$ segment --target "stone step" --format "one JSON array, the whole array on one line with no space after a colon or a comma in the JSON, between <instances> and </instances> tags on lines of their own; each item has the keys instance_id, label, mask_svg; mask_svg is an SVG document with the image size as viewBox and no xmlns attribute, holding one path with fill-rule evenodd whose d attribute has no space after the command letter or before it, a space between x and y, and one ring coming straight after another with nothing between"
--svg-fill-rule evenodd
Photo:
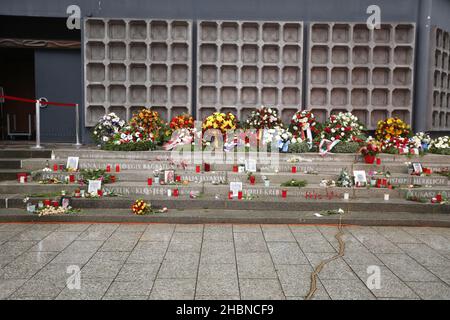
<instances>
[{"instance_id":1,"label":"stone step","mask_svg":"<svg viewBox=\"0 0 450 320\"><path fill-rule=\"evenodd\" d=\"M7 181L16 180L17 178L17 174L20 173L24 173L31 174L31 171L27 170L17 169L0 169L0 181Z\"/></svg>"},{"instance_id":2,"label":"stone step","mask_svg":"<svg viewBox=\"0 0 450 320\"><path fill-rule=\"evenodd\" d=\"M0 169L18 169L22 168L22 161L19 159L0 159Z\"/></svg>"},{"instance_id":3,"label":"stone step","mask_svg":"<svg viewBox=\"0 0 450 320\"><path fill-rule=\"evenodd\" d=\"M281 162L275 167L267 165L257 165L258 172L271 173L279 172L288 173L292 172L292 167L296 167L299 173L310 172L324 174L339 174L343 167L350 172L354 170L359 170L383 172L400 173L407 173L407 166L405 163L395 162L379 165L375 165L360 163L336 162L307 162L295 163ZM79 162L79 169L105 169L109 164L113 173L117 164L120 166L120 171L137 170L147 172L146 177L154 170L163 170L167 169L184 170L180 164L172 164L168 161L118 160L112 161L108 159L93 159L91 160L82 158ZM22 167L27 170L40 170L44 168L47 161L52 169L53 164L65 164L67 161L57 160L35 159L26 159L22 161ZM435 171L439 171L450 167L449 163L444 164L440 163L430 163L421 161L422 165ZM234 164L213 164L210 165L212 171L225 171L232 172ZM196 165L190 164L186 166L185 170L190 171L195 171ZM200 166L203 172L204 167Z\"/></svg>"},{"instance_id":4,"label":"stone step","mask_svg":"<svg viewBox=\"0 0 450 320\"><path fill-rule=\"evenodd\" d=\"M395 199L388 201L374 202L369 199L356 199L347 201L343 200L328 200L314 201L303 199L294 199L282 201L276 198L268 199L263 201L243 200L219 200L208 198L186 200L181 198L175 199L147 199L155 209L166 207L170 210L207 210L213 212L220 210L232 210L240 212L240 214L246 216L254 214L258 212L273 212L273 216L277 217L279 212L319 212L323 210L336 210L341 208L347 212L373 212L375 220L378 215L398 212L419 213L425 216L432 214L445 214L450 212L450 205L442 205L427 203L416 203L399 199ZM75 208L79 208L84 210L97 209L101 209L105 215L112 209L124 209L129 210L135 199L128 197L118 197L120 198L78 199L72 198L71 205ZM8 208L25 208L25 204L20 197L8 198ZM42 198L31 198L29 201L34 204L42 200ZM5 199L0 199L0 208L5 208Z\"/></svg>"},{"instance_id":5,"label":"stone step","mask_svg":"<svg viewBox=\"0 0 450 320\"><path fill-rule=\"evenodd\" d=\"M151 160L175 158L174 152L157 150L153 151L121 152L119 151L106 151L93 148L89 149L54 149L55 158L65 159L69 156L77 156L81 158L89 159L138 160ZM310 160L314 162L329 162L340 161L351 162L362 161L362 156L359 154L335 154L331 153L323 157L316 153L303 153L299 154L285 153L276 154L282 160L286 160L294 157L301 159ZM384 154L379 154L377 157L381 158L382 163L389 162L424 162L448 164L448 158L443 155L431 154L412 156ZM253 152L247 153L240 152L230 153L223 152L223 158L232 162L241 158L249 157L256 158L264 155ZM204 157L207 158L207 152L200 153L191 153L190 156L200 158Z\"/></svg>"},{"instance_id":6,"label":"stone step","mask_svg":"<svg viewBox=\"0 0 450 320\"><path fill-rule=\"evenodd\" d=\"M25 158L50 158L51 156L51 150L41 150L19 149L1 149L0 152L0 159L4 159L8 158L9 159L14 158L12 159Z\"/></svg>"},{"instance_id":7,"label":"stone step","mask_svg":"<svg viewBox=\"0 0 450 320\"><path fill-rule=\"evenodd\" d=\"M271 184L268 188L260 184L251 185L246 182L243 185L243 192L244 196L251 196L257 201L263 200L267 198L274 197L282 201L281 192L283 189L287 190L287 198L297 199L300 198L313 198L317 200L332 198L343 198L344 193L348 193L351 198L370 198L378 200L383 199L385 194L389 194L391 199L401 198L405 198L409 189L415 196L424 197L429 199L439 193L445 197L450 198L450 187L446 186L442 186L424 187L411 189L405 188L396 188L392 189L382 188L350 188L328 187L321 187L317 184L310 184L303 188L289 187L282 187L276 184ZM118 181L118 182L104 185L103 189L108 192L112 192L124 196L128 196L143 197L143 196L167 198L168 190L178 189L180 197L188 199L191 192L199 193L203 196L215 196L225 199L228 197L229 185L225 184L214 185L210 183L191 183L187 185L180 184L168 185L155 185L149 186L144 182L140 182ZM16 181L4 181L0 183L0 194L20 194L25 195L34 194L59 193L63 190L71 192L78 188L87 190L87 186L81 186L77 183L63 184L40 184L36 182L32 182L21 184Z\"/></svg>"}]
</instances>

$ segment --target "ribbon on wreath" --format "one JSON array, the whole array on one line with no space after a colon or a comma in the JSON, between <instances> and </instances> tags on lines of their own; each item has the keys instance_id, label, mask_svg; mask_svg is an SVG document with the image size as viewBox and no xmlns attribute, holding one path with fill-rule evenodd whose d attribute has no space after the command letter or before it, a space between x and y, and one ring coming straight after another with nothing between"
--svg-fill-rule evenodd
<instances>
[{"instance_id":1,"label":"ribbon on wreath","mask_svg":"<svg viewBox=\"0 0 450 320\"><path fill-rule=\"evenodd\" d=\"M174 133L175 136L163 145L163 149L166 151L169 151L175 148L180 145L190 144L193 142L193 138L192 135L188 135L184 134L185 135L179 134L175 134L176 130Z\"/></svg>"},{"instance_id":2,"label":"ribbon on wreath","mask_svg":"<svg viewBox=\"0 0 450 320\"><path fill-rule=\"evenodd\" d=\"M319 145L319 154L323 157L331 151L333 147L339 143L340 141L341 140L336 140L332 141L327 139L322 139ZM324 150L323 145L325 145L325 149Z\"/></svg>"},{"instance_id":3,"label":"ribbon on wreath","mask_svg":"<svg viewBox=\"0 0 450 320\"><path fill-rule=\"evenodd\" d=\"M307 132L306 133L307 142L309 149L312 149L313 144L312 139L312 134L310 126L308 124L308 126L305 130L302 126L302 133L301 131L302 136L302 140L305 140L305 133L303 132Z\"/></svg>"}]
</instances>

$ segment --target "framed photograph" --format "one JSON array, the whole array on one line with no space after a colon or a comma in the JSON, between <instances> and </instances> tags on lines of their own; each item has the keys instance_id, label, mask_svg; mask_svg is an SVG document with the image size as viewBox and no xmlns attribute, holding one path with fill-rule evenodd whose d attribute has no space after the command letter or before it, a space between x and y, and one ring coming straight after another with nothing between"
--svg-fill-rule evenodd
<instances>
[{"instance_id":1,"label":"framed photograph","mask_svg":"<svg viewBox=\"0 0 450 320\"><path fill-rule=\"evenodd\" d=\"M67 162L66 168L69 170L71 169L75 171L78 170L79 161L79 157L68 157Z\"/></svg>"},{"instance_id":2,"label":"framed photograph","mask_svg":"<svg viewBox=\"0 0 450 320\"><path fill-rule=\"evenodd\" d=\"M101 184L102 184L101 180L88 180L88 193L97 193L98 190L101 190Z\"/></svg>"},{"instance_id":3,"label":"framed photograph","mask_svg":"<svg viewBox=\"0 0 450 320\"><path fill-rule=\"evenodd\" d=\"M175 177L174 170L165 170L164 173L164 180L165 184L170 184L175 182Z\"/></svg>"},{"instance_id":4,"label":"framed photograph","mask_svg":"<svg viewBox=\"0 0 450 320\"><path fill-rule=\"evenodd\" d=\"M356 170L354 171L353 172L355 181L355 185L358 186L365 186L367 183L366 172L363 170Z\"/></svg>"},{"instance_id":5,"label":"framed photograph","mask_svg":"<svg viewBox=\"0 0 450 320\"><path fill-rule=\"evenodd\" d=\"M413 171L413 173L417 174L421 174L423 171L422 165L421 164L416 162L417 163L412 163Z\"/></svg>"},{"instance_id":6,"label":"framed photograph","mask_svg":"<svg viewBox=\"0 0 450 320\"><path fill-rule=\"evenodd\" d=\"M230 190L233 194L233 197L238 196L238 192L241 191L242 191L242 182L230 182Z\"/></svg>"},{"instance_id":7,"label":"framed photograph","mask_svg":"<svg viewBox=\"0 0 450 320\"><path fill-rule=\"evenodd\" d=\"M70 198L66 197L61 197L60 204L60 206L64 208L65 209L67 209L70 205Z\"/></svg>"},{"instance_id":8,"label":"framed photograph","mask_svg":"<svg viewBox=\"0 0 450 320\"><path fill-rule=\"evenodd\" d=\"M256 159L249 159L245 161L245 168L247 172L255 172L257 171L256 164Z\"/></svg>"}]
</instances>

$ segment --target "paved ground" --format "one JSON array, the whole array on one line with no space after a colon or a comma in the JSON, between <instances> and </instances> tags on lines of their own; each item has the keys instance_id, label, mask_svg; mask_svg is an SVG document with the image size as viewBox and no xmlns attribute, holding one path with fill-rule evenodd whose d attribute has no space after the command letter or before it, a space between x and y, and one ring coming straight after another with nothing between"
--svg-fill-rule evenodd
<instances>
[{"instance_id":1,"label":"paved ground","mask_svg":"<svg viewBox=\"0 0 450 320\"><path fill-rule=\"evenodd\" d=\"M0 224L0 299L230 299L303 299L309 290L311 272L316 265L337 253L338 243L334 238L337 228L328 226L266 225L191 225L146 224ZM315 299L450 299L450 229L421 227L345 227L346 255L326 265L320 274ZM366 285L370 270L380 271L380 287L369 290ZM69 289L65 283L70 276L69 286L75 285L80 274L80 289Z\"/></svg>"}]
</instances>

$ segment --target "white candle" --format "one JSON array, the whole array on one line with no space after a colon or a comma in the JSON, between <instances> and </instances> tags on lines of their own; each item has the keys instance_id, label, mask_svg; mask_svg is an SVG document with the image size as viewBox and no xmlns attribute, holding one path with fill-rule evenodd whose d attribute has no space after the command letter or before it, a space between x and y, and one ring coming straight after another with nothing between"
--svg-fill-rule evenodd
<instances>
[{"instance_id":1,"label":"white candle","mask_svg":"<svg viewBox=\"0 0 450 320\"><path fill-rule=\"evenodd\" d=\"M167 193L168 197L171 197L172 195L172 190L170 189L168 189Z\"/></svg>"},{"instance_id":2,"label":"white candle","mask_svg":"<svg viewBox=\"0 0 450 320\"><path fill-rule=\"evenodd\" d=\"M24 176L20 176L19 181L19 182L23 184L24 182L25 184L25 177Z\"/></svg>"},{"instance_id":3,"label":"white candle","mask_svg":"<svg viewBox=\"0 0 450 320\"><path fill-rule=\"evenodd\" d=\"M389 201L389 194L384 194L384 199L385 201Z\"/></svg>"},{"instance_id":4,"label":"white candle","mask_svg":"<svg viewBox=\"0 0 450 320\"><path fill-rule=\"evenodd\" d=\"M269 187L270 185L270 180L264 180L265 187Z\"/></svg>"},{"instance_id":5,"label":"white candle","mask_svg":"<svg viewBox=\"0 0 450 320\"><path fill-rule=\"evenodd\" d=\"M349 193L344 193L344 200L349 200Z\"/></svg>"}]
</instances>

